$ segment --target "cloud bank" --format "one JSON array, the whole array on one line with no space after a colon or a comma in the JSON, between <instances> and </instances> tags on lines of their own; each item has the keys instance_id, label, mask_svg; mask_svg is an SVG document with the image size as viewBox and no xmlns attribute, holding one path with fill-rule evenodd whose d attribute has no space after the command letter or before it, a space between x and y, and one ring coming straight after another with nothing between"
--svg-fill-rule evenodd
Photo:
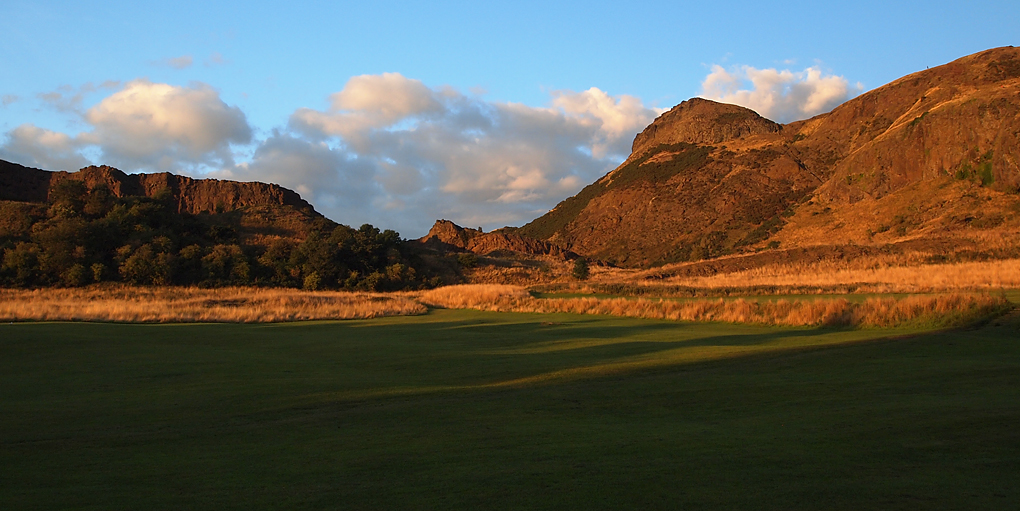
<instances>
[{"instance_id":1,"label":"cloud bank","mask_svg":"<svg viewBox=\"0 0 1020 511\"><path fill-rule=\"evenodd\" d=\"M39 99L50 108L71 116L84 130L72 136L26 123L12 130L0 142L0 157L27 165L58 170L79 168L90 163L108 163L128 172L167 171L197 176L273 182L295 189L331 219L353 225L369 223L400 230L406 236L421 236L437 217L487 229L529 221L605 173L627 156L633 137L660 113L633 96L613 96L599 89L551 92L547 105L539 107L492 101L445 86L433 87L395 72L353 77L329 97L326 109L298 108L285 123L256 139L243 111L225 103L216 90L203 82L180 86L144 80L62 89ZM85 95L107 89L108 95L89 107L82 106Z\"/></svg>"},{"instance_id":2,"label":"cloud bank","mask_svg":"<svg viewBox=\"0 0 1020 511\"><path fill-rule=\"evenodd\" d=\"M659 113L630 96L613 97L596 88L580 92L554 91L546 108L494 102L447 87L434 88L396 73L352 77L341 90L331 95L329 108L322 110L304 108L294 111L287 125L292 135L275 134L264 142L250 163L233 171L234 176L252 178L272 176L285 185L310 192L313 203L342 221L357 223L369 212L387 225L399 225L418 236L437 218L448 218L466 225L492 227L518 224L536 217L612 168L628 154L633 136ZM284 169L300 157L312 171L292 174ZM286 146L288 158L280 151Z\"/></svg>"},{"instance_id":3,"label":"cloud bank","mask_svg":"<svg viewBox=\"0 0 1020 511\"><path fill-rule=\"evenodd\" d=\"M844 77L832 75L826 75L817 67L811 67L799 72L771 69L759 69L749 66L741 66L727 70L718 65L713 65L709 74L702 83L702 97L718 101L747 107L772 120L783 123L808 118L828 111L863 91L861 83L851 87Z\"/></svg>"},{"instance_id":4,"label":"cloud bank","mask_svg":"<svg viewBox=\"0 0 1020 511\"><path fill-rule=\"evenodd\" d=\"M75 115L77 122L84 123L89 129L72 136L25 124L7 133L6 142L0 146L0 157L27 165L51 169L75 169L92 161L83 154L90 150L99 154L96 163L110 164L129 172L148 171L196 172L234 167L234 146L252 142L252 131L242 110L227 105L221 100L217 91L206 84L198 83L185 87L150 82L143 79L126 83L108 82L97 86L90 84L77 88L65 87L56 91L39 95L39 99L55 110ZM120 89L86 110L81 107L86 94L106 89Z\"/></svg>"}]
</instances>

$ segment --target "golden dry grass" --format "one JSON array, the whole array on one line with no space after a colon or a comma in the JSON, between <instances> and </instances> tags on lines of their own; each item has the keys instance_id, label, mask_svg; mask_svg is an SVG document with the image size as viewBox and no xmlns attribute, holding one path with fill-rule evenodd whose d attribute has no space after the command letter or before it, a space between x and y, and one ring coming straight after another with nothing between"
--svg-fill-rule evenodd
<instances>
[{"instance_id":1,"label":"golden dry grass","mask_svg":"<svg viewBox=\"0 0 1020 511\"><path fill-rule=\"evenodd\" d=\"M773 286L827 288L852 284L864 292L886 293L891 292L910 293L957 290L988 290L1020 287L1020 259L944 264L925 264L906 266L856 267L844 262L826 261L796 265L773 265L742 271L699 277L680 277L665 279L664 283L702 288Z\"/></svg>"},{"instance_id":2,"label":"golden dry grass","mask_svg":"<svg viewBox=\"0 0 1020 511\"><path fill-rule=\"evenodd\" d=\"M243 323L338 319L359 319L386 316L423 314L428 310L421 304L405 296L375 293L329 292L312 292L288 289L230 288L208 289L176 287L158 288L125 287L98 287L74 289L0 290L0 320L80 321L151 322L239 322Z\"/></svg>"},{"instance_id":3,"label":"golden dry grass","mask_svg":"<svg viewBox=\"0 0 1020 511\"><path fill-rule=\"evenodd\" d=\"M903 298L871 298L861 302L852 302L844 298L804 300L730 300L718 299L681 301L653 299L597 298L593 297L538 299L531 296L524 288L506 285L461 285L446 287L419 293L417 298L426 305L450 308L468 308L491 311L552 313L556 312L621 316L654 319L697 321L714 321L796 326L890 327L915 322L947 326L977 319L1005 310L1010 305L1005 298L985 294L955 293L927 296L911 296Z\"/></svg>"}]
</instances>

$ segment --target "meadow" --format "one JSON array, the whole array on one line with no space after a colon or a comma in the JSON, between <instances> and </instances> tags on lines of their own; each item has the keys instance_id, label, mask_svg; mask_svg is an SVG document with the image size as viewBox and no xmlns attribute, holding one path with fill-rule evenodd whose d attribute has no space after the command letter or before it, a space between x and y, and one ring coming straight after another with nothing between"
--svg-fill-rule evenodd
<instances>
[{"instance_id":1,"label":"meadow","mask_svg":"<svg viewBox=\"0 0 1020 511\"><path fill-rule=\"evenodd\" d=\"M1020 320L1014 312L962 328L934 331L923 325L882 328L789 327L709 322L699 323L559 313L534 314L434 309L427 314L362 320L235 324L4 323L0 334L0 509L248 509L256 507L306 509L619 509L624 508L715 509L1015 509L1020 499Z\"/></svg>"}]
</instances>

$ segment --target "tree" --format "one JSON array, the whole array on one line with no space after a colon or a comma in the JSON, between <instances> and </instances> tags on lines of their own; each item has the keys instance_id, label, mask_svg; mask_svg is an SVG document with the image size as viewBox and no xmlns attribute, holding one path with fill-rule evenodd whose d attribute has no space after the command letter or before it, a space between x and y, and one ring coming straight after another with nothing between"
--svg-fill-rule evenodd
<instances>
[{"instance_id":1,"label":"tree","mask_svg":"<svg viewBox=\"0 0 1020 511\"><path fill-rule=\"evenodd\" d=\"M576 279L581 280L588 280L590 273L589 266L587 260L584 258L578 258L575 262L573 267L572 274Z\"/></svg>"}]
</instances>

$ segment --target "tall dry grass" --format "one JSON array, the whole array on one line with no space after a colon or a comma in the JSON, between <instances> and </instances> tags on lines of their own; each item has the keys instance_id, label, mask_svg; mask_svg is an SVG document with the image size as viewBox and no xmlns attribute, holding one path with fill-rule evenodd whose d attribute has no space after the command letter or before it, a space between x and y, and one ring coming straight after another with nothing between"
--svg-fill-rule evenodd
<instances>
[{"instance_id":1,"label":"tall dry grass","mask_svg":"<svg viewBox=\"0 0 1020 511\"><path fill-rule=\"evenodd\" d=\"M142 322L239 322L243 323L338 319L359 319L386 316L424 314L428 308L410 298L393 294L337 292L312 292L288 289L232 288L205 289L176 287L160 288L124 287L22 290L0 289L0 321L36 320Z\"/></svg>"},{"instance_id":2,"label":"tall dry grass","mask_svg":"<svg viewBox=\"0 0 1020 511\"><path fill-rule=\"evenodd\" d=\"M462 285L445 287L419 293L417 298L426 305L451 308L467 308L490 311L551 313L556 312L605 315L657 319L696 321L714 321L776 325L805 326L889 327L921 322L933 326L953 326L989 316L1007 309L1010 305L1005 298L983 294L957 293L899 298L873 298L860 302L852 302L843 298L804 300L727 300L721 299L680 301L655 299L600 298L593 297L536 299L523 288L503 285Z\"/></svg>"},{"instance_id":3,"label":"tall dry grass","mask_svg":"<svg viewBox=\"0 0 1020 511\"><path fill-rule=\"evenodd\" d=\"M912 293L957 290L984 290L1020 287L1020 259L942 264L922 264L907 266L883 266L861 267L852 263L829 261L798 264L772 265L746 270L699 277L675 277L664 279L658 282L695 288L720 288L747 287L836 288L850 285L862 292L888 293L893 292Z\"/></svg>"}]
</instances>

